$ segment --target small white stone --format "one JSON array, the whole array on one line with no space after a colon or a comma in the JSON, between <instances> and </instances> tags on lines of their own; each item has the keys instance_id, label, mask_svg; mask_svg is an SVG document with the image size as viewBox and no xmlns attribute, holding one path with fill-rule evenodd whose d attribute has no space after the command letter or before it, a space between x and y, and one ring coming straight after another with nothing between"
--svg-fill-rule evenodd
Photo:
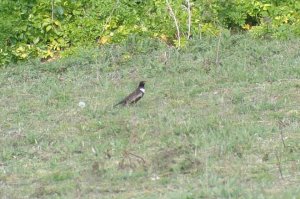
<instances>
[{"instance_id":1,"label":"small white stone","mask_svg":"<svg viewBox=\"0 0 300 199\"><path fill-rule=\"evenodd\" d=\"M160 177L158 175L154 174L151 178L152 181L155 181L160 179Z\"/></svg>"},{"instance_id":2,"label":"small white stone","mask_svg":"<svg viewBox=\"0 0 300 199\"><path fill-rule=\"evenodd\" d=\"M85 102L81 101L78 103L78 105L80 108L84 108L86 106Z\"/></svg>"}]
</instances>

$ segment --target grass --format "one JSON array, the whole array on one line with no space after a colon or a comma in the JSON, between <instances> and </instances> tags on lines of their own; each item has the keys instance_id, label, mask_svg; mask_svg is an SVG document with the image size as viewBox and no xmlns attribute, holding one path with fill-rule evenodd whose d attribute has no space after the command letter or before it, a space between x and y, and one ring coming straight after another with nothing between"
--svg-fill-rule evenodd
<instances>
[{"instance_id":1,"label":"grass","mask_svg":"<svg viewBox=\"0 0 300 199\"><path fill-rule=\"evenodd\" d=\"M120 45L114 45L93 49L82 49L72 57L42 64L37 60L0 69L0 195L5 198L187 198L300 198L300 192L300 131L300 67L299 40L278 41L274 40L254 40L244 35L222 36L220 47L220 64L216 64L216 52L218 39L194 39L187 48L179 51L156 41L131 39ZM123 108L112 108L115 103L135 88L140 80L146 80L146 93L143 99L135 106ZM87 105L83 108L77 106L81 101Z\"/></svg>"}]
</instances>

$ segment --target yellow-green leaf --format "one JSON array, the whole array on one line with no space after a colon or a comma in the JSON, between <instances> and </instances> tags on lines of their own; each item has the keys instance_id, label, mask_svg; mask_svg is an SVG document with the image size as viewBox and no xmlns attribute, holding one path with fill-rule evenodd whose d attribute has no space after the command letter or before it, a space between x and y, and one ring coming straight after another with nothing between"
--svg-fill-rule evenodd
<instances>
[{"instance_id":1,"label":"yellow-green leaf","mask_svg":"<svg viewBox=\"0 0 300 199\"><path fill-rule=\"evenodd\" d=\"M39 42L40 38L38 37L34 39L33 42L35 44L37 44Z\"/></svg>"},{"instance_id":2,"label":"yellow-green leaf","mask_svg":"<svg viewBox=\"0 0 300 199\"><path fill-rule=\"evenodd\" d=\"M50 25L46 27L46 32L49 32L52 28L52 26Z\"/></svg>"}]
</instances>

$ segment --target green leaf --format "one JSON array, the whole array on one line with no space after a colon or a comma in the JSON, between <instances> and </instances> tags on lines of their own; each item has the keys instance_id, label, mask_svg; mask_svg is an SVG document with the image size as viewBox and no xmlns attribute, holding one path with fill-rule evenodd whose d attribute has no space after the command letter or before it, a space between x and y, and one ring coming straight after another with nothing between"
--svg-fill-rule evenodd
<instances>
[{"instance_id":1,"label":"green leaf","mask_svg":"<svg viewBox=\"0 0 300 199\"><path fill-rule=\"evenodd\" d=\"M57 20L55 20L54 23L56 25L60 27L61 27L61 23Z\"/></svg>"},{"instance_id":2,"label":"green leaf","mask_svg":"<svg viewBox=\"0 0 300 199\"><path fill-rule=\"evenodd\" d=\"M50 25L46 27L46 32L49 32L52 28L52 26Z\"/></svg>"},{"instance_id":3,"label":"green leaf","mask_svg":"<svg viewBox=\"0 0 300 199\"><path fill-rule=\"evenodd\" d=\"M63 15L64 14L64 10L63 7L60 6L56 8L56 13L59 15Z\"/></svg>"},{"instance_id":4,"label":"green leaf","mask_svg":"<svg viewBox=\"0 0 300 199\"><path fill-rule=\"evenodd\" d=\"M34 39L33 42L35 44L37 44L39 42L40 38L38 37Z\"/></svg>"}]
</instances>

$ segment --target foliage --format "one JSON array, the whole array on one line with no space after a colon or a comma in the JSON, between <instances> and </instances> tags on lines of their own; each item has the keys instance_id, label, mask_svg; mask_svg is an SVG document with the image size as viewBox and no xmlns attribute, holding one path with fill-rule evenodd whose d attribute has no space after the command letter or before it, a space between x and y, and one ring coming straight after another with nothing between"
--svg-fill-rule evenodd
<instances>
[{"instance_id":1,"label":"foliage","mask_svg":"<svg viewBox=\"0 0 300 199\"><path fill-rule=\"evenodd\" d=\"M144 1L140 0L117 0L113 1L103 0L85 0L81 1L69 0L19 0L17 1L1 1L0 6L1 15L0 20L0 28L5 31L0 34L0 64L6 64L12 61L24 60L33 57L48 58L59 56L60 51L84 45L101 45L109 43L119 43L125 39L131 34L139 35L145 37L157 38L171 45L178 45L174 23L165 0ZM246 30L256 37L266 37L287 38L300 35L300 2L296 0L287 0L283 1L273 0L260 1L256 0L230 0L226 1L212 0L190 0L191 10L191 35L200 35L217 36L223 28L239 31ZM171 1L170 6L177 18L181 35L181 46L186 45L188 38L188 0Z\"/></svg>"}]
</instances>

